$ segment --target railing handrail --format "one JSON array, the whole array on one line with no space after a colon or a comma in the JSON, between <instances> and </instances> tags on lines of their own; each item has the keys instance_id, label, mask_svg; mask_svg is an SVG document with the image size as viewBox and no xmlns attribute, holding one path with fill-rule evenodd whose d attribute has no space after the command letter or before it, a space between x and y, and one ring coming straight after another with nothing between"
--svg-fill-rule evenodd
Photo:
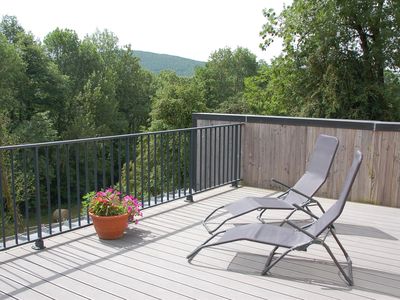
<instances>
[{"instance_id":1,"label":"railing handrail","mask_svg":"<svg viewBox=\"0 0 400 300\"><path fill-rule=\"evenodd\" d=\"M43 240L51 236L74 230L91 224L88 212L82 212L82 196L89 191L115 186L121 191L139 198L144 208L150 207L186 197L187 201L193 201L193 195L228 184L237 186L240 179L240 167L241 139L244 122L221 122L222 124L148 132L38 143L4 146L0 147L0 245L0 251L31 242L35 242L34 249L43 249L44 245Z\"/></svg>"},{"instance_id":2,"label":"railing handrail","mask_svg":"<svg viewBox=\"0 0 400 300\"><path fill-rule=\"evenodd\" d=\"M132 137L146 136L160 134L180 132L194 130L210 128L216 128L220 127L229 126L243 125L243 122L236 122L238 123L233 123L195 127L176 129L147 132L136 133L119 135L98 137L87 138L67 140L47 142L36 143L0 146L0 150L12 150L19 149L40 147L49 146L53 146L69 144L77 144L81 143L90 142L105 141L113 139L120 139Z\"/></svg>"}]
</instances>

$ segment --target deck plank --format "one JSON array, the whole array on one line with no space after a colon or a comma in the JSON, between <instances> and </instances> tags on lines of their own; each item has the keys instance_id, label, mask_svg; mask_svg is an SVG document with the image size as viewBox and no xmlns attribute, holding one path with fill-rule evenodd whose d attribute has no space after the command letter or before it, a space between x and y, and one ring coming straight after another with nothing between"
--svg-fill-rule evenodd
<instances>
[{"instance_id":1,"label":"deck plank","mask_svg":"<svg viewBox=\"0 0 400 300\"><path fill-rule=\"evenodd\" d=\"M184 257L209 236L201 224L202 219L215 208L247 195L264 196L273 191L247 187L237 188L224 187L196 195L194 204L178 201L144 210L145 217L138 226L132 225L121 240L113 241L100 241L91 226L45 240L46 250L34 251L27 245L0 252L0 299L133 299L292 299L395 299L400 297L400 228L399 209L348 202L336 228L340 239L352 258L355 286L347 287L323 247L316 245L311 246L307 252L294 252L272 269L270 276L260 276L261 272L271 246L247 242L237 242L203 250L190 265ZM256 221L257 212L253 212L227 224L224 228ZM266 214L268 222L276 223L286 216L286 212L274 212ZM329 236L327 241L341 261L339 248ZM323 206L328 207L333 204L333 200L321 199ZM302 220L305 216L297 215L293 218Z\"/></svg>"}]
</instances>

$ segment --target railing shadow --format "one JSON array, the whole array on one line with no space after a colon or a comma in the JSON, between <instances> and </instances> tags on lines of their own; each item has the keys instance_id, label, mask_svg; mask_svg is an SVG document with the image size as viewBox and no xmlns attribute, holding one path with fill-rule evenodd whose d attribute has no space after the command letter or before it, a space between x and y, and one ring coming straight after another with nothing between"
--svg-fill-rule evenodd
<instances>
[{"instance_id":1,"label":"railing shadow","mask_svg":"<svg viewBox=\"0 0 400 300\"><path fill-rule=\"evenodd\" d=\"M156 235L150 231L131 225L126 231L123 237L118 240L99 240L95 232L89 234L78 230L70 232L65 236L65 241L49 246L43 250L38 252L33 252L28 248L20 247L21 251L16 256L10 251L9 253L11 257L2 261L2 264L15 265L15 261L25 260L37 268L43 268L49 275L35 282L27 283L20 287L15 289L4 296L0 294L0 299L7 299L27 290L35 290L35 288L47 282L52 282L64 277L71 279L70 275L79 270L84 270L89 274L86 268L96 265L108 260L112 261L121 257L128 262L123 266L134 272L137 258L133 258L128 255L130 251L134 250L185 231L193 227L200 225L203 221L198 221L161 235ZM168 209L162 211L143 218L142 221L156 219L161 215L170 213L188 206L193 205L193 203L183 202L183 203ZM67 269L63 271L55 271L46 265L38 264L32 257L38 256L46 260ZM28 274L26 276L35 276L28 267L19 267L17 271ZM122 283L116 280L110 278L109 280L125 289L126 288L134 290L134 287L126 286ZM230 188L218 193L214 193L212 197L228 193L235 188ZM90 271L90 275L103 280L103 275ZM207 196L199 198L195 203L201 202L211 198ZM49 252L58 254L49 259L45 252ZM82 248L90 249L90 259ZM74 265L72 258L80 261L79 265ZM70 255L71 263L64 262ZM151 260L147 260L142 263L151 264ZM116 296L114 294L105 290L104 292L108 293L112 296ZM111 272L117 272L116 270L110 269L106 269ZM65 249L71 250L71 252L64 253ZM64 237L64 235L59 235L59 238ZM96 239L96 243L92 242Z\"/></svg>"}]
</instances>

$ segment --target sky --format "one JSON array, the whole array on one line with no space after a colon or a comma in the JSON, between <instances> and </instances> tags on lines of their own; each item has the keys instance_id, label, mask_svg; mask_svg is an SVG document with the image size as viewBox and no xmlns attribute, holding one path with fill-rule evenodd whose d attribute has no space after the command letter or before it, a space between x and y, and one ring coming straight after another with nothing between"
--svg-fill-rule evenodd
<instances>
[{"instance_id":1,"label":"sky","mask_svg":"<svg viewBox=\"0 0 400 300\"><path fill-rule=\"evenodd\" d=\"M281 52L281 45L277 41L268 51L261 51L259 45L262 41L259 35L265 20L261 11L265 8L273 8L278 12L282 10L284 4L289 5L292 0L144 0L1 0L0 11L0 16L8 15L15 16L26 31L30 31L41 40L50 32L57 28L67 28L76 31L80 38L93 33L97 30L111 30L118 38L121 46L130 44L132 49L180 56L202 61L207 61L211 53L221 48L228 47L234 49L240 46L248 49L260 59L269 61Z\"/></svg>"}]
</instances>

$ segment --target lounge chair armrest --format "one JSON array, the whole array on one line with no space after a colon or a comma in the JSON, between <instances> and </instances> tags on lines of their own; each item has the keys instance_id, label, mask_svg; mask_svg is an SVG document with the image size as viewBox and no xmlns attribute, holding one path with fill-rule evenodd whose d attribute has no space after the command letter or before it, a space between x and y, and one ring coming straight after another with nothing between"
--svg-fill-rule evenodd
<instances>
[{"instance_id":1,"label":"lounge chair armrest","mask_svg":"<svg viewBox=\"0 0 400 300\"><path fill-rule=\"evenodd\" d=\"M291 221L290 220L286 220L286 223L293 227L299 231L300 231L313 239L316 239L317 237L313 235L304 229L300 227Z\"/></svg>"},{"instance_id":2,"label":"lounge chair armrest","mask_svg":"<svg viewBox=\"0 0 400 300\"><path fill-rule=\"evenodd\" d=\"M294 192L308 199L308 201L317 203L318 201L312 197L309 196L301 192L296 189L285 184L273 178L272 177L272 181L283 186L289 190Z\"/></svg>"},{"instance_id":3,"label":"lounge chair armrest","mask_svg":"<svg viewBox=\"0 0 400 300\"><path fill-rule=\"evenodd\" d=\"M278 184L283 186L284 187L288 189L291 189L291 187L284 183L279 181L280 180L278 180L274 178L272 178L271 181Z\"/></svg>"},{"instance_id":4,"label":"lounge chair armrest","mask_svg":"<svg viewBox=\"0 0 400 300\"><path fill-rule=\"evenodd\" d=\"M319 217L315 215L315 214L308 210L307 210L295 203L293 205L297 210L301 210L303 212L307 214L313 218L315 219L319 219Z\"/></svg>"}]
</instances>

